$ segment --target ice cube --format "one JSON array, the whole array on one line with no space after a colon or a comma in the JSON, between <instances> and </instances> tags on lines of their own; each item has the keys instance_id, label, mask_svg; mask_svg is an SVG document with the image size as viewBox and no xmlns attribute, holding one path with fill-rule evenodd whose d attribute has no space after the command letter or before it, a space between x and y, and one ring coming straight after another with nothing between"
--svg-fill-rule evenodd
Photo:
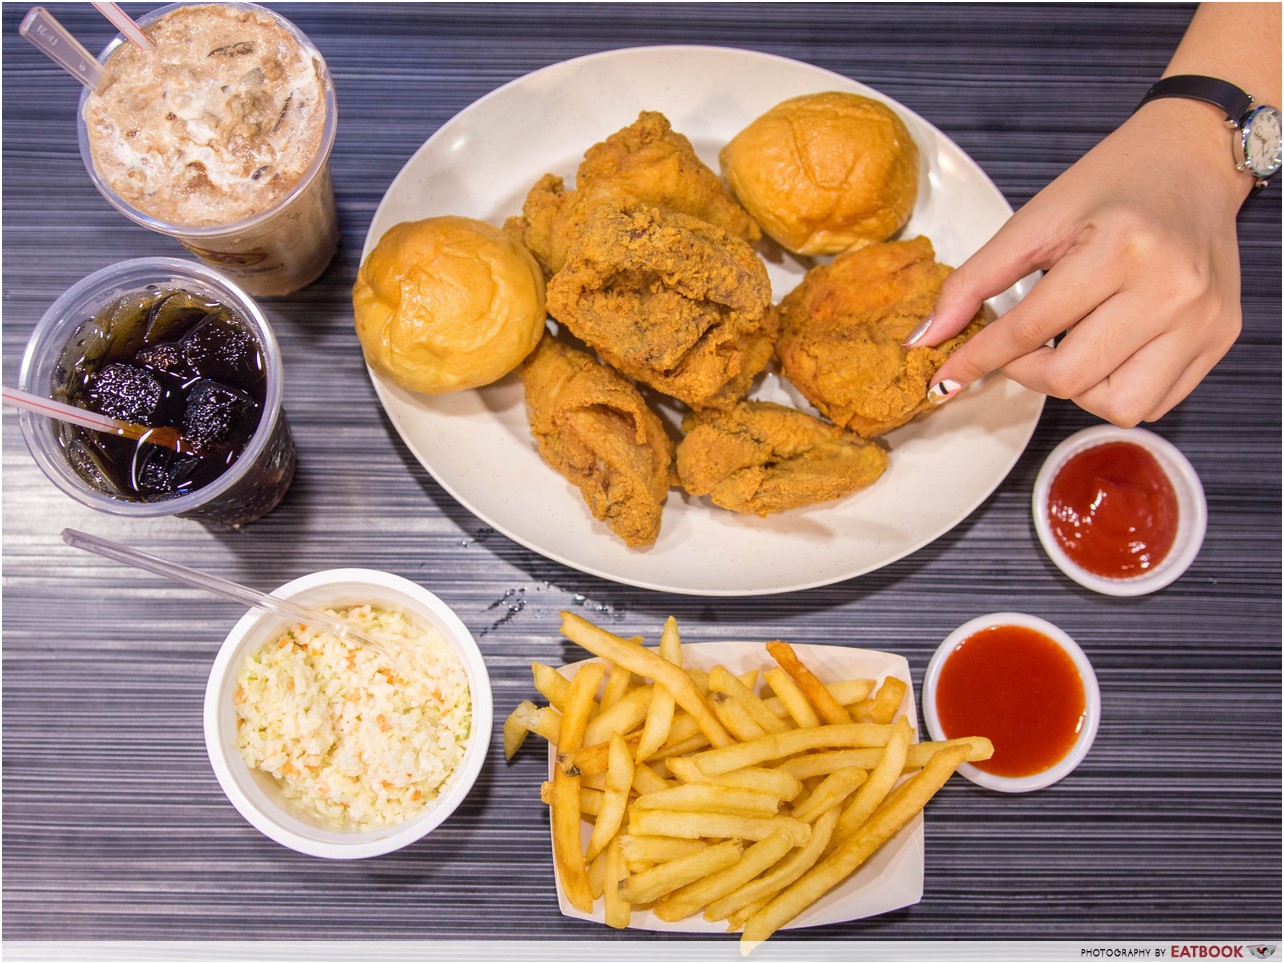
<instances>
[{"instance_id":1,"label":"ice cube","mask_svg":"<svg viewBox=\"0 0 1284 964\"><path fill-rule=\"evenodd\" d=\"M257 424L257 402L245 392L208 378L202 378L193 383L188 392L186 409L182 418L181 432L184 437L200 448L209 448L239 438L248 438Z\"/></svg>"},{"instance_id":2,"label":"ice cube","mask_svg":"<svg viewBox=\"0 0 1284 964\"><path fill-rule=\"evenodd\" d=\"M130 493L122 490L105 466L106 458L96 445L72 434L63 444L68 460L74 469L95 489L118 498L130 498ZM77 428L76 432L84 431Z\"/></svg>"},{"instance_id":3,"label":"ice cube","mask_svg":"<svg viewBox=\"0 0 1284 964\"><path fill-rule=\"evenodd\" d=\"M157 298L150 308L146 326L146 340L149 345L176 340L181 332L193 326L211 313L211 304L192 293L183 291L174 291Z\"/></svg>"},{"instance_id":4,"label":"ice cube","mask_svg":"<svg viewBox=\"0 0 1284 964\"><path fill-rule=\"evenodd\" d=\"M136 489L148 501L155 501L155 497L185 494L186 485L201 463L199 458L179 454L169 449L150 445L140 447L140 459L135 463L133 483Z\"/></svg>"},{"instance_id":5,"label":"ice cube","mask_svg":"<svg viewBox=\"0 0 1284 964\"><path fill-rule=\"evenodd\" d=\"M175 342L150 346L139 351L134 359L135 363L155 371L178 374L186 374L186 365L179 347Z\"/></svg>"},{"instance_id":6,"label":"ice cube","mask_svg":"<svg viewBox=\"0 0 1284 964\"><path fill-rule=\"evenodd\" d=\"M92 377L88 386L90 404L97 411L115 418L148 426L157 424L157 411L165 394L162 386L155 375L143 368L114 362L105 366Z\"/></svg>"},{"instance_id":7,"label":"ice cube","mask_svg":"<svg viewBox=\"0 0 1284 964\"><path fill-rule=\"evenodd\" d=\"M241 323L217 314L211 314L188 333L180 343L183 357L195 375L227 382L246 384L254 380L261 370L261 359L258 341Z\"/></svg>"},{"instance_id":8,"label":"ice cube","mask_svg":"<svg viewBox=\"0 0 1284 964\"><path fill-rule=\"evenodd\" d=\"M115 360L128 359L143 346L145 335L145 321L148 316L154 295L151 288L123 296L98 317L109 343L107 358Z\"/></svg>"}]
</instances>

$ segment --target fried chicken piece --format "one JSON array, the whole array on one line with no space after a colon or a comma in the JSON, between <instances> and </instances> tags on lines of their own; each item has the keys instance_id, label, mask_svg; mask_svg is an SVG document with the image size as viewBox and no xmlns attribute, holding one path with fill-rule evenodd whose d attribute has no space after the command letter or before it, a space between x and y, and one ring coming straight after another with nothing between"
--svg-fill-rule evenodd
<instances>
[{"instance_id":1,"label":"fried chicken piece","mask_svg":"<svg viewBox=\"0 0 1284 964\"><path fill-rule=\"evenodd\" d=\"M860 438L796 409L768 402L744 401L723 411L705 410L687 419L683 427L687 433L677 448L677 470L682 486L693 496L709 495L714 504L733 511L761 516L845 496L877 481L889 463L886 451L877 443Z\"/></svg>"},{"instance_id":2,"label":"fried chicken piece","mask_svg":"<svg viewBox=\"0 0 1284 964\"><path fill-rule=\"evenodd\" d=\"M569 244L597 202L606 197L631 197L663 209L698 217L749 243L762 237L758 225L732 197L716 173L700 160L687 137L672 130L669 121L660 112L642 111L634 123L588 149L578 169L575 189L567 191L562 178L547 173L533 186L524 203L522 217L509 219L504 228L535 255L549 277L563 266Z\"/></svg>"},{"instance_id":3,"label":"fried chicken piece","mask_svg":"<svg viewBox=\"0 0 1284 964\"><path fill-rule=\"evenodd\" d=\"M587 151L577 173L577 187L594 186L608 182L625 193L659 207L696 217L709 222L746 241L752 242L761 238L761 230L751 216L734 199L717 174L700 160L687 137L673 130L667 118L659 111L642 111L636 121Z\"/></svg>"},{"instance_id":4,"label":"fried chicken piece","mask_svg":"<svg viewBox=\"0 0 1284 964\"><path fill-rule=\"evenodd\" d=\"M761 326L744 336L740 342L724 342L722 349L724 371L732 373L720 389L695 407L720 409L728 407L743 399L751 388L754 378L764 370L775 354L775 348L780 326L779 315L775 307L769 305L763 317Z\"/></svg>"},{"instance_id":5,"label":"fried chicken piece","mask_svg":"<svg viewBox=\"0 0 1284 964\"><path fill-rule=\"evenodd\" d=\"M923 238L872 245L838 255L830 264L811 269L780 304L781 333L777 346L782 374L833 423L869 438L880 436L931 408L927 393L933 375L955 349L984 326L980 311L964 331L936 347L902 348L902 343L933 309L945 279L953 269L937 262L930 240Z\"/></svg>"},{"instance_id":6,"label":"fried chicken piece","mask_svg":"<svg viewBox=\"0 0 1284 964\"><path fill-rule=\"evenodd\" d=\"M569 249L565 265L548 283L546 300L549 313L597 351L606 362L626 374L692 406L727 405L743 395L753 377L769 362L777 326L766 268L749 244L698 218L662 210L632 199L613 199L595 207Z\"/></svg>"},{"instance_id":7,"label":"fried chicken piece","mask_svg":"<svg viewBox=\"0 0 1284 964\"><path fill-rule=\"evenodd\" d=\"M521 368L530 425L543 460L580 490L593 516L604 522L631 548L653 544L659 533L662 509L670 484L675 444L632 383L587 353L567 346L547 334Z\"/></svg>"},{"instance_id":8,"label":"fried chicken piece","mask_svg":"<svg viewBox=\"0 0 1284 964\"><path fill-rule=\"evenodd\" d=\"M540 265L547 281L564 263L568 238L572 232L573 202L579 198L576 192L566 190L563 178L546 173L532 187L525 198L521 215L508 218L503 226L506 233L533 254Z\"/></svg>"}]
</instances>

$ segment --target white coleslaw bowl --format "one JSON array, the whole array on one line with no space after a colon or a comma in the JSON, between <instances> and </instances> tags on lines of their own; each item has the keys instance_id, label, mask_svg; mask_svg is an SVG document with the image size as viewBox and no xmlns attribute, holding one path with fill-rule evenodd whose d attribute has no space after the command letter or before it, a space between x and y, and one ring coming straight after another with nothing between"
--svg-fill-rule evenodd
<instances>
[{"instance_id":1,"label":"white coleslaw bowl","mask_svg":"<svg viewBox=\"0 0 1284 964\"><path fill-rule=\"evenodd\" d=\"M270 774L249 767L242 758L237 745L237 715L233 698L238 674L245 659L282 629L287 620L254 609L238 620L217 654L208 680L204 708L204 731L209 760L226 797L250 824L279 844L304 854L331 859L362 859L388 853L418 841L446 820L464 800L480 773L491 737L493 702L487 669L476 641L459 617L439 598L410 580L373 569L336 569L314 573L289 582L272 593L303 604L329 608L366 604L404 611L437 630L457 654L467 676L471 700L471 726L464 755L439 796L417 815L400 823L372 830L338 830L290 801Z\"/></svg>"}]
</instances>

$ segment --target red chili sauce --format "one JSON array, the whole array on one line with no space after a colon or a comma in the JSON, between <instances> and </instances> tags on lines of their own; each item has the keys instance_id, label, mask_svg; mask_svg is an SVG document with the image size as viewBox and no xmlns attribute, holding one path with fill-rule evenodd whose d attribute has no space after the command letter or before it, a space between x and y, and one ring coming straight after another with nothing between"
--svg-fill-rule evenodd
<instances>
[{"instance_id":1,"label":"red chili sauce","mask_svg":"<svg viewBox=\"0 0 1284 964\"><path fill-rule=\"evenodd\" d=\"M1133 577L1154 569L1166 558L1175 541L1178 527L1178 499L1173 485L1155 457L1148 450L1130 442L1109 442L1084 450L1068 460L1054 478L1050 488L1047 511L1053 534L1068 557L1085 571L1101 576L1119 578Z\"/></svg>"},{"instance_id":2,"label":"red chili sauce","mask_svg":"<svg viewBox=\"0 0 1284 964\"><path fill-rule=\"evenodd\" d=\"M935 699L938 718L947 738L977 735L988 737L995 747L992 759L973 764L979 769L1003 777L1022 777L1041 773L1058 763L1072 748L1083 724L1086 705L1082 678L1073 660L1060 646L1040 632L1024 627L1004 625L983 629L958 644L943 665L937 682Z\"/></svg>"}]
</instances>

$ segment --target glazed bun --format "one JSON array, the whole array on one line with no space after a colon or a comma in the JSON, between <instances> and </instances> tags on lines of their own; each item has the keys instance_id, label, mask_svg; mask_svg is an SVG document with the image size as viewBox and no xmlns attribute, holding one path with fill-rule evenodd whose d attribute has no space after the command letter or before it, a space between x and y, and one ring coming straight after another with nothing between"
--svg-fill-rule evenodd
<instances>
[{"instance_id":1,"label":"glazed bun","mask_svg":"<svg viewBox=\"0 0 1284 964\"><path fill-rule=\"evenodd\" d=\"M805 255L829 254L864 244L884 241L905 225L913 210L918 193L919 151L902 119L883 103L852 93L826 92L785 100L752 122L726 145L720 155L722 172L734 194L767 234L789 251Z\"/></svg>"},{"instance_id":2,"label":"glazed bun","mask_svg":"<svg viewBox=\"0 0 1284 964\"><path fill-rule=\"evenodd\" d=\"M534 349L545 329L545 295L542 271L529 252L499 229L472 218L442 216L398 224L385 233L360 268L353 293L356 330L368 365L403 388L432 395L489 385L515 368Z\"/></svg>"}]
</instances>

